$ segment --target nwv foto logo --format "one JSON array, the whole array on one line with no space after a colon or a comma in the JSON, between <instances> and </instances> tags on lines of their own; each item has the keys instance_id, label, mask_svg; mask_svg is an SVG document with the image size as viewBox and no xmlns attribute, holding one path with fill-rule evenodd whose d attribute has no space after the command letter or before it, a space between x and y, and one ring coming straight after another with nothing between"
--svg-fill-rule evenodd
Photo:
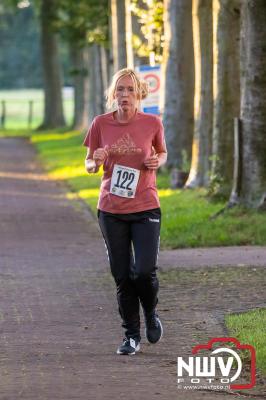
<instances>
[{"instance_id":1,"label":"nwv foto logo","mask_svg":"<svg viewBox=\"0 0 266 400\"><path fill-rule=\"evenodd\" d=\"M255 384L255 349L250 345L241 345L237 339L228 337L230 338L215 338L209 341L207 345L200 345L193 347L192 352L193 356L188 357L187 361L182 358L184 357L177 357L177 379L178 387L184 389L197 389L199 385L209 388L215 384L215 383L221 385L215 389L221 389L225 387L232 389L245 389L252 388ZM239 383L239 379L247 379L246 376L241 377L243 366L242 360L243 354L240 350L247 350L250 354L250 375L248 383ZM204 356L196 355L201 350L212 350L208 356ZM235 349L224 347L224 343L226 342L234 344ZM223 343L223 347L219 347L212 351L214 343Z\"/></svg>"}]
</instances>

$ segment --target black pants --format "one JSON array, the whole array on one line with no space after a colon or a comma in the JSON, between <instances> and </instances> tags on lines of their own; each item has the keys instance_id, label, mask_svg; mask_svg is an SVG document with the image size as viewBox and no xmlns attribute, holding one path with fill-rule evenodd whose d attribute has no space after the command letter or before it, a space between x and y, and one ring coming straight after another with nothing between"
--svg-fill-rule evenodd
<instances>
[{"instance_id":1,"label":"black pants","mask_svg":"<svg viewBox=\"0 0 266 400\"><path fill-rule=\"evenodd\" d=\"M146 315L154 310L158 301L157 297L159 286L158 279L156 273L160 236L161 214L160 208L140 212L127 214L114 214L98 210L98 217L99 223L107 249L111 272L114 278L117 288L117 298L120 314L123 321L122 325L125 329L125 336L140 339L140 320L139 309L141 304Z\"/></svg>"}]
</instances>

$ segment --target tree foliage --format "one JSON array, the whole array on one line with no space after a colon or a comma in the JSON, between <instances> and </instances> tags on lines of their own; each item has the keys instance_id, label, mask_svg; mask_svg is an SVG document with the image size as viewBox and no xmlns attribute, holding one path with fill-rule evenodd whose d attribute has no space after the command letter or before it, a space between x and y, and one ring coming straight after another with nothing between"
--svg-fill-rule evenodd
<instances>
[{"instance_id":1,"label":"tree foliage","mask_svg":"<svg viewBox=\"0 0 266 400\"><path fill-rule=\"evenodd\" d=\"M27 0L2 0L0 7L0 26L1 48L0 71L0 87L5 88L40 87L43 86L40 49L40 29L38 19L40 12L40 0L34 0L29 3ZM64 70L64 84L71 85L70 70L71 72L69 57L67 50L67 44L70 42L79 48L95 42L107 47L108 43L108 0L82 0L78 2L74 2L71 0L55 0L54 3L53 11L50 17L50 28L61 35L60 52Z\"/></svg>"},{"instance_id":2,"label":"tree foliage","mask_svg":"<svg viewBox=\"0 0 266 400\"><path fill-rule=\"evenodd\" d=\"M155 61L159 63L162 61L163 38L163 16L164 8L163 1L151 0L131 0L131 6L133 14L137 17L139 22L141 26L141 30L146 40L144 43L138 35L134 34L133 39L133 46L137 54L141 57L146 57L153 52L155 57Z\"/></svg>"},{"instance_id":3,"label":"tree foliage","mask_svg":"<svg viewBox=\"0 0 266 400\"><path fill-rule=\"evenodd\" d=\"M1 9L0 16L1 57L0 60L0 84L1 88L42 87L42 76L40 60L40 48L39 44L40 32L35 11L33 7L29 7L20 9L9 4Z\"/></svg>"},{"instance_id":4,"label":"tree foliage","mask_svg":"<svg viewBox=\"0 0 266 400\"><path fill-rule=\"evenodd\" d=\"M77 2L73 2L72 0L58 0L58 8L57 17L53 24L55 29L59 31L66 40L73 42L78 46L82 47L91 43L96 43L107 46L108 40L108 0L85 0Z\"/></svg>"}]
</instances>

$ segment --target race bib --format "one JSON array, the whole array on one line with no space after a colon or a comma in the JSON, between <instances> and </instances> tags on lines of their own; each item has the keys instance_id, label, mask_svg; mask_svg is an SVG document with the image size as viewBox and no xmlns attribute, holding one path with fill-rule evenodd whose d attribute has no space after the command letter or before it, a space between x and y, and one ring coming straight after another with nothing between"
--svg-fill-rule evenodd
<instances>
[{"instance_id":1,"label":"race bib","mask_svg":"<svg viewBox=\"0 0 266 400\"><path fill-rule=\"evenodd\" d=\"M135 196L136 188L139 180L140 170L115 164L113 170L110 189L110 193L121 197L130 198L134 198Z\"/></svg>"}]
</instances>

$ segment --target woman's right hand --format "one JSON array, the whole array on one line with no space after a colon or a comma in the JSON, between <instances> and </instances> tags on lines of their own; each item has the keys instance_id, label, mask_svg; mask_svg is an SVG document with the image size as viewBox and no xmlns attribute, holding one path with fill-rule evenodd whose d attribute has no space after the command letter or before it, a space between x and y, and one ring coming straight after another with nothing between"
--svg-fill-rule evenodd
<instances>
[{"instance_id":1,"label":"woman's right hand","mask_svg":"<svg viewBox=\"0 0 266 400\"><path fill-rule=\"evenodd\" d=\"M93 159L95 162L97 166L99 166L103 164L108 156L108 152L107 151L105 148L99 148L95 150L93 154Z\"/></svg>"}]
</instances>

